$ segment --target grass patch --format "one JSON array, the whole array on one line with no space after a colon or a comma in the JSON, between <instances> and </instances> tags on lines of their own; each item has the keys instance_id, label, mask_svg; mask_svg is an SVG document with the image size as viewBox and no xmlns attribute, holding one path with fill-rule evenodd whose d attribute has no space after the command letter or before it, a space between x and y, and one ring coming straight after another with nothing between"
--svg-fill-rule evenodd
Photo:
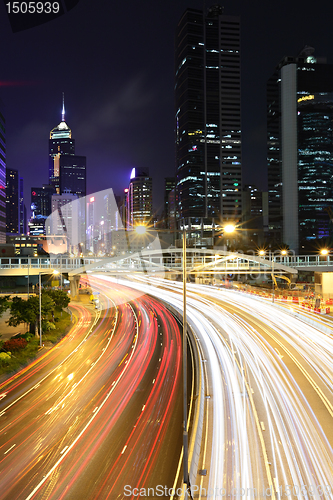
<instances>
[{"instance_id":1,"label":"grass patch","mask_svg":"<svg viewBox=\"0 0 333 500\"><path fill-rule=\"evenodd\" d=\"M34 359L35 359L39 351L39 338L33 336L24 349L12 353L10 360L3 362L0 361L0 375L9 374L16 372L28 364ZM58 318L55 323L56 329L43 333L42 338L43 343L50 342L54 345L63 338L67 334L71 327L71 315L63 311L61 316L60 312L55 312L55 318Z\"/></svg>"}]
</instances>

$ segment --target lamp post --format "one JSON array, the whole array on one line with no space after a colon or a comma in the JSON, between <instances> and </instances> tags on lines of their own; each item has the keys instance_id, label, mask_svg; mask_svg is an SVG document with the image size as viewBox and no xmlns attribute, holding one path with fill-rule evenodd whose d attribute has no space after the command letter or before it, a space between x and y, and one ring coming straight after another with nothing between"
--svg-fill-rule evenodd
<instances>
[{"instance_id":1,"label":"lamp post","mask_svg":"<svg viewBox=\"0 0 333 500\"><path fill-rule=\"evenodd\" d=\"M189 486L188 467L188 444L187 421L187 324L186 301L186 282L187 278L186 269L186 233L185 222L184 220L183 231L183 460L184 482Z\"/></svg>"},{"instance_id":2,"label":"lamp post","mask_svg":"<svg viewBox=\"0 0 333 500\"><path fill-rule=\"evenodd\" d=\"M226 234L231 234L235 232L236 231L236 227L234 224L230 223L231 224L226 224L223 228L223 235ZM227 288L227 263L228 259L226 259L225 262L225 274L224 287ZM225 250L227 250L227 245L224 246Z\"/></svg>"},{"instance_id":3,"label":"lamp post","mask_svg":"<svg viewBox=\"0 0 333 500\"><path fill-rule=\"evenodd\" d=\"M328 260L329 250L326 248L322 248L320 251L320 255L324 256L325 258L325 260L323 261L327 262Z\"/></svg>"},{"instance_id":4,"label":"lamp post","mask_svg":"<svg viewBox=\"0 0 333 500\"><path fill-rule=\"evenodd\" d=\"M41 301L41 270L39 273L39 317L40 335L40 347L42 347L42 318Z\"/></svg>"},{"instance_id":5,"label":"lamp post","mask_svg":"<svg viewBox=\"0 0 333 500\"><path fill-rule=\"evenodd\" d=\"M62 272L57 270L54 270L53 274L56 275L60 274L60 288L62 291Z\"/></svg>"}]
</instances>

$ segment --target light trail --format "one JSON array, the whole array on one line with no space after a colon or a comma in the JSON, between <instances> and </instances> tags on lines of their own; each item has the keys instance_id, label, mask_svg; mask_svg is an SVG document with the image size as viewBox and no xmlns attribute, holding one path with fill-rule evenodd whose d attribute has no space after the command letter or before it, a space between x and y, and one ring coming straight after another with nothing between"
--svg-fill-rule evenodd
<instances>
[{"instance_id":1,"label":"light trail","mask_svg":"<svg viewBox=\"0 0 333 500\"><path fill-rule=\"evenodd\" d=\"M189 284L187 290L188 321L198 336L207 360L208 387L207 392L211 395L213 412L211 435L207 434L203 447L210 450L209 463L202 463L202 468L208 469L207 478L196 478L203 486L207 485L211 492L225 491L226 495L237 491L236 498L244 497L242 492L255 489L257 495L262 497L267 488L271 488L271 497L285 496L290 484L293 489L292 495L300 499L304 498L304 491L312 487L314 499L332 498L333 484L332 416L333 402L333 340L330 336L294 317L271 304L228 290L220 290ZM141 291L158 297L168 302L178 309L182 310L181 284L157 279L139 280L135 283L117 280ZM331 489L321 492L321 486ZM215 492L212 498L219 498L219 494Z\"/></svg>"},{"instance_id":2,"label":"light trail","mask_svg":"<svg viewBox=\"0 0 333 500\"><path fill-rule=\"evenodd\" d=\"M77 321L75 333L67 336L58 350L50 351L47 361L64 358L49 368L42 359L19 376L12 378L3 391L7 395L1 402L0 424L1 428L0 452L1 500L26 500L44 498L55 500L78 498L95 499L116 498L123 493L125 484L156 484L160 466L165 467L163 458L169 446L168 432L174 432L176 422L171 423L181 385L181 341L180 328L175 319L160 302L136 295L129 288L117 287L112 289L96 279L94 285L100 290L101 310L93 327L89 331L88 317L84 316ZM179 452L174 466L176 470L181 447L179 443ZM177 441L181 443L181 428L179 428Z\"/></svg>"}]
</instances>

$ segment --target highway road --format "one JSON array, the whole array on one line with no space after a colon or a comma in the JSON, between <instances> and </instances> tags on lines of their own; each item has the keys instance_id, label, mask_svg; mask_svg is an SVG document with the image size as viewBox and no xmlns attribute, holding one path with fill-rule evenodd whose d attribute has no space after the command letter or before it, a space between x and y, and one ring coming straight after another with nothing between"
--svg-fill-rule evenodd
<instances>
[{"instance_id":1,"label":"highway road","mask_svg":"<svg viewBox=\"0 0 333 500\"><path fill-rule=\"evenodd\" d=\"M205 420L199 469L204 469L208 472L205 476L196 475L192 487L203 488L196 493L196 498L205 498L205 494L217 499L228 495L235 498L253 497L329 499L333 497L333 336L296 317L286 308L230 290L219 290L215 288L188 284L187 307L188 320L200 345L201 359L205 375ZM182 305L181 284L162 280L150 280L150 285L143 279L130 285L137 289L163 299L181 311Z\"/></svg>"},{"instance_id":2,"label":"highway road","mask_svg":"<svg viewBox=\"0 0 333 500\"><path fill-rule=\"evenodd\" d=\"M124 486L141 487L164 483L172 486L178 464L182 440L181 417L181 336L178 322L159 301L135 294L132 290L119 286L110 287L96 278L93 285L100 293L100 307L95 318L86 308L79 305L74 307L78 320L68 337L21 372L0 386L0 474L1 480L0 499L8 500L53 499L111 499L124 498Z\"/></svg>"}]
</instances>

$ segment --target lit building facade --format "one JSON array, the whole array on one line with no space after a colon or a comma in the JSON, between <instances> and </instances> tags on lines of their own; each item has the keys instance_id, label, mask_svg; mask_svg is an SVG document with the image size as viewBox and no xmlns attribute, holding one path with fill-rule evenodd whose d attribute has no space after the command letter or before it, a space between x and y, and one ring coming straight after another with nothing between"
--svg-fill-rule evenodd
<instances>
[{"instance_id":1,"label":"lit building facade","mask_svg":"<svg viewBox=\"0 0 333 500\"><path fill-rule=\"evenodd\" d=\"M6 141L5 137L6 133L5 126L5 119L3 113L3 104L0 99L0 244L6 244Z\"/></svg>"},{"instance_id":2,"label":"lit building facade","mask_svg":"<svg viewBox=\"0 0 333 500\"><path fill-rule=\"evenodd\" d=\"M53 236L58 235L62 235L66 238L67 244L66 251L77 255L78 253L77 245L71 243L79 241L78 234L77 234L80 228L78 213L79 206L75 202L78 198L77 196L70 193L65 193L61 195L54 194L51 199L52 209L52 216L47 220L51 223L47 225L46 234L49 234Z\"/></svg>"},{"instance_id":3,"label":"lit building facade","mask_svg":"<svg viewBox=\"0 0 333 500\"><path fill-rule=\"evenodd\" d=\"M247 231L247 243L259 246L264 244L268 231L268 192L259 191L255 185L245 185L242 192L242 205L243 209L242 226L242 230Z\"/></svg>"},{"instance_id":4,"label":"lit building facade","mask_svg":"<svg viewBox=\"0 0 333 500\"><path fill-rule=\"evenodd\" d=\"M62 120L57 127L51 130L49 142L49 184L53 186L56 194L62 194L69 191L74 194L80 197L86 195L86 157L75 155L75 141L72 137L72 132L65 120L65 108L63 101L62 116Z\"/></svg>"},{"instance_id":5,"label":"lit building facade","mask_svg":"<svg viewBox=\"0 0 333 500\"><path fill-rule=\"evenodd\" d=\"M20 182L18 170L6 168L6 232L11 233L18 234L20 231Z\"/></svg>"},{"instance_id":6,"label":"lit building facade","mask_svg":"<svg viewBox=\"0 0 333 500\"><path fill-rule=\"evenodd\" d=\"M165 179L164 200L164 214L163 212L164 226L165 228L169 228L172 223L170 220L169 199L170 193L175 190L175 178L173 177L166 177Z\"/></svg>"},{"instance_id":7,"label":"lit building facade","mask_svg":"<svg viewBox=\"0 0 333 500\"><path fill-rule=\"evenodd\" d=\"M60 168L59 179L59 183L60 193L70 192L74 195L81 197L86 196L86 156L68 155L61 155L59 161Z\"/></svg>"},{"instance_id":8,"label":"lit building facade","mask_svg":"<svg viewBox=\"0 0 333 500\"><path fill-rule=\"evenodd\" d=\"M176 193L179 222L193 229L206 230L211 233L215 225L238 221L242 215L241 196L241 177L242 167L241 144L241 84L240 41L240 21L238 17L225 15L222 8L217 5L210 8L206 16L201 10L187 9L178 23L176 35L175 92L176 168Z\"/></svg>"},{"instance_id":9,"label":"lit building facade","mask_svg":"<svg viewBox=\"0 0 333 500\"><path fill-rule=\"evenodd\" d=\"M280 63L268 86L268 168L269 190L269 228L296 252L310 240L330 236L332 232L327 209L333 206L333 65L326 64L326 60L313 57L314 49L306 46L297 57L286 57Z\"/></svg>"},{"instance_id":10,"label":"lit building facade","mask_svg":"<svg viewBox=\"0 0 333 500\"><path fill-rule=\"evenodd\" d=\"M129 186L127 194L127 228L130 229L139 224L145 225L151 223L153 214L152 195L152 179L149 175L148 170L141 170L133 167L131 175Z\"/></svg>"},{"instance_id":11,"label":"lit building facade","mask_svg":"<svg viewBox=\"0 0 333 500\"><path fill-rule=\"evenodd\" d=\"M45 184L41 187L35 187L31 188L31 217L28 223L29 233L31 235L37 236L40 235L45 234L45 224L47 217L51 214L52 206L52 195L55 194L55 187L52 185Z\"/></svg>"}]
</instances>

